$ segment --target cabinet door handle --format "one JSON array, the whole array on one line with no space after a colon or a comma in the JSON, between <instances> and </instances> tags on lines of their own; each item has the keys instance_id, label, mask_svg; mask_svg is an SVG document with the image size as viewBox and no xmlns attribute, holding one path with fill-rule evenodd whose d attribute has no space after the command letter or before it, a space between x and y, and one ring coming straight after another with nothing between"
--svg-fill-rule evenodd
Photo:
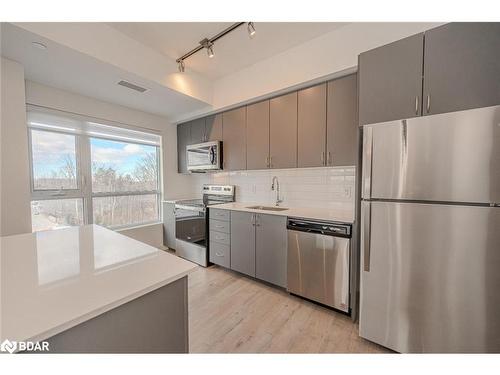
<instances>
[{"instance_id":1,"label":"cabinet door handle","mask_svg":"<svg viewBox=\"0 0 500 375\"><path fill-rule=\"evenodd\" d=\"M419 98L418 94L415 98L415 114L418 115L419 103Z\"/></svg>"},{"instance_id":2,"label":"cabinet door handle","mask_svg":"<svg viewBox=\"0 0 500 375\"><path fill-rule=\"evenodd\" d=\"M219 257L224 257L224 254L222 253L216 252L215 255Z\"/></svg>"},{"instance_id":3,"label":"cabinet door handle","mask_svg":"<svg viewBox=\"0 0 500 375\"><path fill-rule=\"evenodd\" d=\"M431 101L430 94L427 94L426 112L429 113L430 111L430 107Z\"/></svg>"},{"instance_id":4,"label":"cabinet door handle","mask_svg":"<svg viewBox=\"0 0 500 375\"><path fill-rule=\"evenodd\" d=\"M331 153L332 152L328 151L327 156L327 164L330 165L331 165Z\"/></svg>"},{"instance_id":5,"label":"cabinet door handle","mask_svg":"<svg viewBox=\"0 0 500 375\"><path fill-rule=\"evenodd\" d=\"M269 165L271 169L273 166L273 158L271 155L269 159L270 160Z\"/></svg>"},{"instance_id":6,"label":"cabinet door handle","mask_svg":"<svg viewBox=\"0 0 500 375\"><path fill-rule=\"evenodd\" d=\"M321 164L324 165L325 165L325 153L323 150L321 153Z\"/></svg>"},{"instance_id":7,"label":"cabinet door handle","mask_svg":"<svg viewBox=\"0 0 500 375\"><path fill-rule=\"evenodd\" d=\"M270 166L270 160L268 159L270 159L268 155L266 158L266 167L269 168Z\"/></svg>"}]
</instances>

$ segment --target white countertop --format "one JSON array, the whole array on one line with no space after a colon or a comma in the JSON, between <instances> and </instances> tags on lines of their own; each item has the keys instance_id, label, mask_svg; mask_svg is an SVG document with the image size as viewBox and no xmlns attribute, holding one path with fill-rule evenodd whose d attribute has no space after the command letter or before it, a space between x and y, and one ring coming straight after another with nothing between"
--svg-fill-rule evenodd
<instances>
[{"instance_id":1,"label":"white countertop","mask_svg":"<svg viewBox=\"0 0 500 375\"><path fill-rule=\"evenodd\" d=\"M292 217L322 220L334 221L346 223L354 223L353 211L349 210L339 210L327 208L308 208L290 207L282 206L288 210L278 211L273 211L253 209L249 209L248 207L261 205L266 206L272 206L267 204L232 202L234 203L219 204L211 207L213 208L231 210L274 215Z\"/></svg>"},{"instance_id":2,"label":"white countertop","mask_svg":"<svg viewBox=\"0 0 500 375\"><path fill-rule=\"evenodd\" d=\"M195 264L115 232L96 225L87 225L79 227L2 237L0 251L1 308L0 343L5 339L17 341L35 341L43 340L183 277L197 268Z\"/></svg>"},{"instance_id":3,"label":"white countertop","mask_svg":"<svg viewBox=\"0 0 500 375\"><path fill-rule=\"evenodd\" d=\"M196 197L198 198L187 198L171 199L166 199L161 202L166 203L174 203L174 204L179 201L184 200L190 200L201 199L201 197Z\"/></svg>"}]
</instances>

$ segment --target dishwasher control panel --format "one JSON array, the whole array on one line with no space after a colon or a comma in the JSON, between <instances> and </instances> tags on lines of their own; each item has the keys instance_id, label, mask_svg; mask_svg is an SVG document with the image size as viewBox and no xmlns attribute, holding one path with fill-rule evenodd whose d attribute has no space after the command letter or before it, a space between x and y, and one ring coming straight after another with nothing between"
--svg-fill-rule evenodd
<instances>
[{"instance_id":1,"label":"dishwasher control panel","mask_svg":"<svg viewBox=\"0 0 500 375\"><path fill-rule=\"evenodd\" d=\"M290 217L287 221L287 229L320 234L351 238L352 232L352 228L351 224L342 223L326 221L322 221L306 219L296 218Z\"/></svg>"}]
</instances>

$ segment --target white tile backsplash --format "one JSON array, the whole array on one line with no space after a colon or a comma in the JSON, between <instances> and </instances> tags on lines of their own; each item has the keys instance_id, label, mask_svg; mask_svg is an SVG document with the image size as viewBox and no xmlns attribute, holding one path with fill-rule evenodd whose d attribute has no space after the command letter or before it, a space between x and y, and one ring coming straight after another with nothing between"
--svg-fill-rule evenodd
<instances>
[{"instance_id":1,"label":"white tile backsplash","mask_svg":"<svg viewBox=\"0 0 500 375\"><path fill-rule=\"evenodd\" d=\"M227 184L236 186L236 202L242 202L257 203L274 205L276 197L276 192L271 190L272 177L277 176L279 181L281 196L283 200L282 206L298 207L329 208L354 211L355 173L355 167L325 167L323 168L308 168L227 172L222 172L207 174L208 183L215 184Z\"/></svg>"}]
</instances>

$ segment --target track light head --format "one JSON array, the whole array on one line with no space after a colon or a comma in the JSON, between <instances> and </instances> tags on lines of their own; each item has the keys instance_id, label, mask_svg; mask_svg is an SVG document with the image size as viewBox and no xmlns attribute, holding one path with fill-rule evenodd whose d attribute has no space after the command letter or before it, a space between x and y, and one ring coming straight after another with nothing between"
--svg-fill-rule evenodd
<instances>
[{"instance_id":1,"label":"track light head","mask_svg":"<svg viewBox=\"0 0 500 375\"><path fill-rule=\"evenodd\" d=\"M253 22L248 22L247 24L247 28L248 34L250 38L253 38L256 33L255 27Z\"/></svg>"},{"instance_id":2,"label":"track light head","mask_svg":"<svg viewBox=\"0 0 500 375\"><path fill-rule=\"evenodd\" d=\"M213 58L214 57L213 42L212 42L207 38L206 38L199 42L207 50L207 54L209 58Z\"/></svg>"},{"instance_id":3,"label":"track light head","mask_svg":"<svg viewBox=\"0 0 500 375\"><path fill-rule=\"evenodd\" d=\"M208 48L207 46L207 54L209 58L213 58L214 56L213 46L211 44Z\"/></svg>"},{"instance_id":4,"label":"track light head","mask_svg":"<svg viewBox=\"0 0 500 375\"><path fill-rule=\"evenodd\" d=\"M184 60L177 60L179 72L182 73L186 72L185 71L185 65Z\"/></svg>"}]
</instances>

